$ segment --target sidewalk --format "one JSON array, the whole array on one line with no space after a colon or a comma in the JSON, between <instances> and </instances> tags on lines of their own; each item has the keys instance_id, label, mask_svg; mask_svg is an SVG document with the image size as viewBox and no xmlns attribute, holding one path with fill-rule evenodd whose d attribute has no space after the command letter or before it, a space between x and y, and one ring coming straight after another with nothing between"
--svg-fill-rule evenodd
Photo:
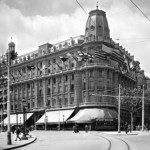
<instances>
[{"instance_id":1,"label":"sidewalk","mask_svg":"<svg viewBox=\"0 0 150 150\"><path fill-rule=\"evenodd\" d=\"M105 131L107 132L103 131L101 132L105 134L115 135L144 135L142 134L146 135L144 134L150 134L150 132L146 131L139 131L133 130L135 131L129 132L126 134L125 131L121 131L119 134L118 131Z\"/></svg>"},{"instance_id":2,"label":"sidewalk","mask_svg":"<svg viewBox=\"0 0 150 150\"><path fill-rule=\"evenodd\" d=\"M7 145L7 132L0 132L0 150L6 150L18 148L29 144L35 141L36 139L36 138L34 135L33 136L31 131L31 135L30 133L31 137L30 136L26 136L28 137L28 140L15 141L16 135L17 134L12 134L11 132L11 138L12 144L11 145ZM22 136L21 134L20 137Z\"/></svg>"}]
</instances>

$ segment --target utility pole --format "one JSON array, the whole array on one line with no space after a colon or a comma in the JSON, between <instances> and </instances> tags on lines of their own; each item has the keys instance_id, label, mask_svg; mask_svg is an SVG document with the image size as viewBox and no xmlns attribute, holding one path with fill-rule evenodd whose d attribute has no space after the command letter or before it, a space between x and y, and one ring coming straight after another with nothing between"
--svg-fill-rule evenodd
<instances>
[{"instance_id":1,"label":"utility pole","mask_svg":"<svg viewBox=\"0 0 150 150\"><path fill-rule=\"evenodd\" d=\"M119 85L119 89L118 102L118 133L120 133L120 83Z\"/></svg>"},{"instance_id":2,"label":"utility pole","mask_svg":"<svg viewBox=\"0 0 150 150\"><path fill-rule=\"evenodd\" d=\"M144 86L143 84L143 88L142 101L142 131L144 131Z\"/></svg>"}]
</instances>

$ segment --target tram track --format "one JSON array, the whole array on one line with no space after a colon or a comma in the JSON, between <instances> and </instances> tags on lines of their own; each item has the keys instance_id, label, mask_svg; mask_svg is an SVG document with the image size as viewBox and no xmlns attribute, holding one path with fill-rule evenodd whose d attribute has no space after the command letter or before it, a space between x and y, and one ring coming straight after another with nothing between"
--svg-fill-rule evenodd
<instances>
[{"instance_id":1,"label":"tram track","mask_svg":"<svg viewBox=\"0 0 150 150\"><path fill-rule=\"evenodd\" d=\"M106 140L107 140L107 141L109 144L107 149L105 150L131 150L131 148L129 144L124 140L123 139L112 136L104 135L105 134L101 135L99 134L89 133L95 136L99 136L97 137L102 138Z\"/></svg>"}]
</instances>

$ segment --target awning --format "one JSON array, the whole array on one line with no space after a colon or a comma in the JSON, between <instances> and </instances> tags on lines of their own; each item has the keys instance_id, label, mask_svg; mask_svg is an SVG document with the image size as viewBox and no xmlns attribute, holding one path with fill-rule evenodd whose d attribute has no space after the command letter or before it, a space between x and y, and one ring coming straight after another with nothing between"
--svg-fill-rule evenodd
<instances>
[{"instance_id":1,"label":"awning","mask_svg":"<svg viewBox=\"0 0 150 150\"><path fill-rule=\"evenodd\" d=\"M103 108L105 109L92 108L90 109L82 109L72 118L67 121L68 122L84 123L89 123L93 121L93 120L108 121L113 121L113 119L117 119L118 115L117 117L117 112L115 110L107 109Z\"/></svg>"},{"instance_id":2,"label":"awning","mask_svg":"<svg viewBox=\"0 0 150 150\"><path fill-rule=\"evenodd\" d=\"M51 124L55 124L60 122L61 124L64 120L64 122L70 117L74 110L75 109L71 109L69 110L63 110L57 111L53 111L45 112L47 113L43 115L36 123L36 125L43 124L45 123L45 118L46 120L46 122Z\"/></svg>"},{"instance_id":3,"label":"awning","mask_svg":"<svg viewBox=\"0 0 150 150\"><path fill-rule=\"evenodd\" d=\"M17 123L17 115L18 115L18 125L21 124L23 124L23 114L15 114L11 114L10 117L10 124L12 125L16 125ZM33 114L34 113L27 113L25 114L26 116L27 121ZM3 124L6 125L8 124L8 117L7 117L3 120ZM1 121L1 123L2 123L2 122Z\"/></svg>"}]
</instances>

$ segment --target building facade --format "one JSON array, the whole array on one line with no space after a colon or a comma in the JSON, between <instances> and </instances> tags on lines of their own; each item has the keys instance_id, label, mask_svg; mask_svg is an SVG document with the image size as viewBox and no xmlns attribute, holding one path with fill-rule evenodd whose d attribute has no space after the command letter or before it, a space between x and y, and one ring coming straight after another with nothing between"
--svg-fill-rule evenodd
<instances>
[{"instance_id":1,"label":"building facade","mask_svg":"<svg viewBox=\"0 0 150 150\"><path fill-rule=\"evenodd\" d=\"M138 62L134 60L134 56L133 56L121 46L110 38L110 31L105 12L101 10L97 9L90 12L85 29L85 35L82 35L54 44L47 43L39 46L38 50L29 53L25 55L19 56L16 60L11 62L10 71L10 88L11 114L22 113L23 104L22 101L26 100L26 112L33 114L27 124L35 126L39 129L43 129L43 125L49 129L56 128L56 125L60 124L65 124L65 127L71 128L74 123L78 123L82 127L89 122L93 129L98 129L103 126L112 126L116 128L118 104L118 97L119 87L133 89L137 86L137 72L141 72ZM1 103L4 111L7 107L7 92L6 83L1 86ZM129 117L128 108L127 104L121 104L121 114L122 122L128 121ZM1 75L7 75L7 67L1 66ZM9 49L15 49L15 45L12 41L9 45ZM5 60L5 57L1 57Z\"/></svg>"}]
</instances>

